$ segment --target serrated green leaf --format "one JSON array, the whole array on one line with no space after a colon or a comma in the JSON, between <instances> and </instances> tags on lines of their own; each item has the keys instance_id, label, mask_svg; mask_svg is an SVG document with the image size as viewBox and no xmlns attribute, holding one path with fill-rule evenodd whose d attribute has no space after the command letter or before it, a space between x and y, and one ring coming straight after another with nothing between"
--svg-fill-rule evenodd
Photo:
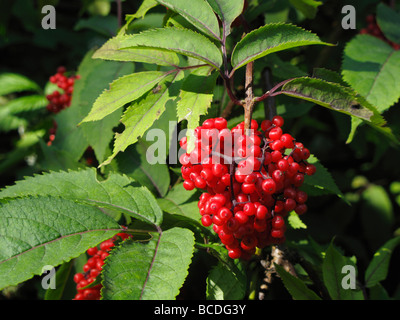
<instances>
[{"instance_id":1,"label":"serrated green leaf","mask_svg":"<svg viewBox=\"0 0 400 320\"><path fill-rule=\"evenodd\" d=\"M31 196L56 196L94 206L116 210L125 213L152 225L157 225L161 224L162 218L162 213L153 195L145 188L140 186L131 179L122 175L111 173L107 179L103 181L97 176L95 167L87 170L63 172L54 172L28 177L24 180L17 181L14 186L9 186L0 191L0 199L13 198Z\"/></svg>"},{"instance_id":2,"label":"serrated green leaf","mask_svg":"<svg viewBox=\"0 0 400 320\"><path fill-rule=\"evenodd\" d=\"M207 1L201 0L191 0L190 4L189 6L186 0L157 0L157 2L178 13L188 21L205 34L217 40L221 40L219 24L215 14L210 6Z\"/></svg>"},{"instance_id":3,"label":"serrated green leaf","mask_svg":"<svg viewBox=\"0 0 400 320\"><path fill-rule=\"evenodd\" d=\"M296 8L303 13L305 17L310 19L314 19L318 10L318 7L323 4L322 3L321 1L309 0L290 0L290 3Z\"/></svg>"},{"instance_id":4,"label":"serrated green leaf","mask_svg":"<svg viewBox=\"0 0 400 320\"><path fill-rule=\"evenodd\" d=\"M310 195L333 194L335 194L345 200L343 195L332 176L329 172L319 161L313 154L307 160L307 162L316 166L316 173L311 176L305 176L304 186L307 187L307 190ZM310 186L313 189L309 189Z\"/></svg>"},{"instance_id":5,"label":"serrated green leaf","mask_svg":"<svg viewBox=\"0 0 400 320\"><path fill-rule=\"evenodd\" d=\"M385 280L388 274L389 264L393 250L400 244L400 237L396 237L388 241L375 253L373 258L369 264L366 271L365 276L365 284L367 288L371 288L379 284L379 282Z\"/></svg>"},{"instance_id":6,"label":"serrated green leaf","mask_svg":"<svg viewBox=\"0 0 400 320\"><path fill-rule=\"evenodd\" d=\"M353 260L342 255L331 243L326 252L322 267L323 275L323 280L326 287L330 295L333 300L362 300L363 298L362 292L357 287L354 289L349 288L345 288L342 284L343 279L346 274L342 272L344 266L350 266L356 268L355 264Z\"/></svg>"},{"instance_id":7,"label":"serrated green leaf","mask_svg":"<svg viewBox=\"0 0 400 320\"><path fill-rule=\"evenodd\" d=\"M12 73L2 73L0 76L0 96L5 95L12 93L27 91L40 91L40 87L35 82L24 76L20 74Z\"/></svg>"},{"instance_id":8,"label":"serrated green leaf","mask_svg":"<svg viewBox=\"0 0 400 320\"><path fill-rule=\"evenodd\" d=\"M187 132L188 140L188 153L193 146L194 140L193 142L192 132L199 124L200 116L206 114L212 102L214 88L218 74L216 72L212 73L212 69L208 67L203 67L195 70L184 80L179 97L177 109L178 122L185 120L189 121L187 126L188 130Z\"/></svg>"},{"instance_id":9,"label":"serrated green leaf","mask_svg":"<svg viewBox=\"0 0 400 320\"><path fill-rule=\"evenodd\" d=\"M282 266L275 264L275 268L279 275L282 280L285 287L289 292L294 300L322 300L315 292L308 288L306 284L301 280L295 277L286 271Z\"/></svg>"},{"instance_id":10,"label":"serrated green leaf","mask_svg":"<svg viewBox=\"0 0 400 320\"><path fill-rule=\"evenodd\" d=\"M101 93L108 87L110 82L133 71L133 64L120 62L96 60L92 59L93 51L91 50L85 56L81 62L78 71L80 79L75 81L74 87L74 91L70 107L56 115L55 119L57 123L57 135L51 146L63 152L67 152L73 160L78 161L89 146L92 147L99 162L103 161L110 142L114 136L113 128L118 125L122 110L117 111L104 117L101 121L83 123L79 127L78 125L82 120L90 111L93 104Z\"/></svg>"},{"instance_id":11,"label":"serrated green leaf","mask_svg":"<svg viewBox=\"0 0 400 320\"><path fill-rule=\"evenodd\" d=\"M170 27L168 28L160 28L147 31L137 34L127 36L127 38L121 42L121 49L138 47L157 48L163 49L201 60L206 63L217 69L222 65L222 56L221 52L215 44L202 35L190 30Z\"/></svg>"},{"instance_id":12,"label":"serrated green leaf","mask_svg":"<svg viewBox=\"0 0 400 320\"><path fill-rule=\"evenodd\" d=\"M280 51L296 47L308 45L332 45L320 40L318 36L312 33L294 25L279 23L275 23L271 24L268 24L256 30L252 31L242 38L242 39L235 47L232 53L231 62L234 69L235 70L245 65L250 62L265 56L271 53Z\"/></svg>"},{"instance_id":13,"label":"serrated green leaf","mask_svg":"<svg viewBox=\"0 0 400 320\"><path fill-rule=\"evenodd\" d=\"M384 120L377 110L361 96L348 87L344 87L336 83L329 82L315 78L303 77L291 80L282 87L282 93L286 94L286 95L310 101L330 109L336 111L368 121L377 126L385 124Z\"/></svg>"},{"instance_id":14,"label":"serrated green leaf","mask_svg":"<svg viewBox=\"0 0 400 320\"><path fill-rule=\"evenodd\" d=\"M361 212L361 224L363 227L367 240L373 249L377 249L380 245L386 241L391 232L395 222L395 217L391 200L386 190L381 186L372 184L362 193Z\"/></svg>"},{"instance_id":15,"label":"serrated green leaf","mask_svg":"<svg viewBox=\"0 0 400 320\"><path fill-rule=\"evenodd\" d=\"M146 63L155 64L163 66L173 66L179 64L179 59L176 53L163 50L154 49L148 48L125 48L121 49L121 41L125 39L130 36L120 35L109 40L99 49L94 53L93 58L96 59L112 60L117 61L129 61Z\"/></svg>"},{"instance_id":16,"label":"serrated green leaf","mask_svg":"<svg viewBox=\"0 0 400 320\"><path fill-rule=\"evenodd\" d=\"M114 160L115 164L111 163L111 167L115 167L118 172L125 174L149 189L154 195L163 197L167 193L170 183L170 179L168 167L166 164L159 163L151 164L147 161L146 154L148 146L144 141L140 140L137 143L127 148L124 152L119 154Z\"/></svg>"},{"instance_id":17,"label":"serrated green leaf","mask_svg":"<svg viewBox=\"0 0 400 320\"><path fill-rule=\"evenodd\" d=\"M400 14L388 6L380 2L377 6L377 12L376 17L377 23L386 38L395 43L400 43Z\"/></svg>"},{"instance_id":18,"label":"serrated green leaf","mask_svg":"<svg viewBox=\"0 0 400 320\"><path fill-rule=\"evenodd\" d=\"M110 89L103 92L96 100L90 112L82 121L82 124L84 122L100 120L126 104L131 102L139 98L149 91L169 75L168 73L160 71L145 71L124 76L114 81L110 85Z\"/></svg>"},{"instance_id":19,"label":"serrated green leaf","mask_svg":"<svg viewBox=\"0 0 400 320\"><path fill-rule=\"evenodd\" d=\"M231 33L231 25L236 18L242 13L244 6L244 0L206 0L209 4L218 15L222 23L223 29L226 37Z\"/></svg>"},{"instance_id":20,"label":"serrated green leaf","mask_svg":"<svg viewBox=\"0 0 400 320\"><path fill-rule=\"evenodd\" d=\"M125 241L121 246L114 249L108 258L102 272L103 280L102 296L104 300L170 300L175 299L187 275L194 248L194 235L189 229L173 228L156 235L148 242L143 242Z\"/></svg>"},{"instance_id":21,"label":"serrated green leaf","mask_svg":"<svg viewBox=\"0 0 400 320\"><path fill-rule=\"evenodd\" d=\"M395 103L400 98L400 51L396 51L389 45L383 41L375 37L368 35L358 35L347 43L344 52L342 71L343 78L355 91L361 95L381 112L385 111Z\"/></svg>"},{"instance_id":22,"label":"serrated green leaf","mask_svg":"<svg viewBox=\"0 0 400 320\"><path fill-rule=\"evenodd\" d=\"M78 256L89 248L105 240L110 238L121 230L120 226L114 220L103 213L97 208L80 204L70 200L53 197L39 197L33 198L29 198L8 200L0 205L0 232L2 236L0 240L1 249L0 254L0 289L10 285L15 285L42 273L42 268L47 265L56 266Z\"/></svg>"},{"instance_id":23,"label":"serrated green leaf","mask_svg":"<svg viewBox=\"0 0 400 320\"><path fill-rule=\"evenodd\" d=\"M175 99L179 91L175 89L177 79L179 79L180 72L164 77L155 89L147 93L143 98L136 101L128 107L121 119L121 121L125 126L125 130L121 133L116 133L114 143L113 154L104 162L100 165L108 165L119 152L123 152L128 146L137 142L139 138L143 135L162 114L165 110L166 103L171 99Z\"/></svg>"},{"instance_id":24,"label":"serrated green leaf","mask_svg":"<svg viewBox=\"0 0 400 320\"><path fill-rule=\"evenodd\" d=\"M301 220L299 216L296 212L293 211L289 213L288 220L289 225L294 229L307 229L307 224L306 226L302 220Z\"/></svg>"},{"instance_id":25,"label":"serrated green leaf","mask_svg":"<svg viewBox=\"0 0 400 320\"><path fill-rule=\"evenodd\" d=\"M30 95L17 98L12 100L0 107L0 131L8 131L16 129L21 126L27 126L31 117L33 116L36 111L44 110L48 102L44 96L40 95Z\"/></svg>"},{"instance_id":26,"label":"serrated green leaf","mask_svg":"<svg viewBox=\"0 0 400 320\"><path fill-rule=\"evenodd\" d=\"M235 270L231 270L224 264L220 262L209 272L207 279L207 283L206 296L207 300L242 300L244 297L246 292L247 286L246 280L247 280L246 274L242 264L239 259L234 262L237 268Z\"/></svg>"}]
</instances>

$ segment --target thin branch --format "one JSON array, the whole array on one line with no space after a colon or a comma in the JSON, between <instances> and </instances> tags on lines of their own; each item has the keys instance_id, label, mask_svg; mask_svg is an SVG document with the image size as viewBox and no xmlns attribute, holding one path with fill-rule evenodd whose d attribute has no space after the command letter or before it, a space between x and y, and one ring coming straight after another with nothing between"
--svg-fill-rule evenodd
<instances>
[{"instance_id":1,"label":"thin branch","mask_svg":"<svg viewBox=\"0 0 400 320\"><path fill-rule=\"evenodd\" d=\"M245 111L245 115L244 124L245 133L250 129L253 110L254 108L255 102L253 90L253 70L254 64L255 63L251 62L246 65L245 85L245 89L246 95L244 107Z\"/></svg>"},{"instance_id":2,"label":"thin branch","mask_svg":"<svg viewBox=\"0 0 400 320\"><path fill-rule=\"evenodd\" d=\"M121 0L116 0L117 6L118 23L118 29L120 29L122 25L122 7Z\"/></svg>"}]
</instances>

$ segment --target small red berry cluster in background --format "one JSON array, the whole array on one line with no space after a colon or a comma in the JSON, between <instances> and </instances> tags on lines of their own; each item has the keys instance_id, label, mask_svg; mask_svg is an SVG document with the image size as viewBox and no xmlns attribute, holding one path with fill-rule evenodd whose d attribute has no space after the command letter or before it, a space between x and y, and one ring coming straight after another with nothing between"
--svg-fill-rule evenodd
<instances>
[{"instance_id":1,"label":"small red berry cluster in background","mask_svg":"<svg viewBox=\"0 0 400 320\"><path fill-rule=\"evenodd\" d=\"M52 93L46 96L49 101L47 108L48 112L57 113L66 108L70 106L73 90L75 80L80 78L79 75L68 77L65 75L66 71L66 67L61 66L57 68L57 73L49 78L50 82L57 85L63 92L56 90Z\"/></svg>"},{"instance_id":2,"label":"small red berry cluster in background","mask_svg":"<svg viewBox=\"0 0 400 320\"><path fill-rule=\"evenodd\" d=\"M75 274L73 279L76 284L77 292L73 300L100 300L101 297L100 292L102 286L100 283L95 285L91 287L85 288L86 287L95 281L100 274L104 265L104 261L109 254L109 252L115 245L117 241L122 241L132 237L131 235L124 233L119 233L111 239L102 242L98 247L88 248L87 253L90 257L86 263L83 267L83 272Z\"/></svg>"},{"instance_id":3,"label":"small red berry cluster in background","mask_svg":"<svg viewBox=\"0 0 400 320\"><path fill-rule=\"evenodd\" d=\"M201 189L205 191L200 197L198 204L202 224L207 227L211 226L227 249L231 259L248 259L255 253L256 247L261 248L285 241L285 217L293 210L300 215L307 211L307 193L299 189L303 183L305 175L313 175L316 170L315 166L307 162L311 152L289 134L282 132L284 120L281 116L276 116L271 120L263 120L259 128L258 121L252 120L250 133L245 131L243 122L230 130L224 118L207 119L194 130L195 141L194 150L189 153L184 153L180 156L181 170L184 181L183 185L186 190ZM187 151L187 140L185 136L180 142L181 148Z\"/></svg>"},{"instance_id":4,"label":"small red berry cluster in background","mask_svg":"<svg viewBox=\"0 0 400 320\"><path fill-rule=\"evenodd\" d=\"M375 16L371 14L366 17L367 27L360 30L360 34L369 34L371 35L379 38L386 42L396 50L400 50L400 44L395 43L386 38L382 31L377 23L376 18Z\"/></svg>"},{"instance_id":5,"label":"small red berry cluster in background","mask_svg":"<svg viewBox=\"0 0 400 320\"><path fill-rule=\"evenodd\" d=\"M46 96L46 97L49 102L46 108L50 112L55 114L66 108L70 106L74 87L75 80L81 77L78 75L68 77L65 75L66 71L66 67L61 66L57 68L57 73L49 78L50 82L57 85L64 92L60 94L60 91L56 90L52 93ZM53 127L49 131L49 140L47 143L48 146L51 146L55 138L57 127L57 123L53 120Z\"/></svg>"}]
</instances>

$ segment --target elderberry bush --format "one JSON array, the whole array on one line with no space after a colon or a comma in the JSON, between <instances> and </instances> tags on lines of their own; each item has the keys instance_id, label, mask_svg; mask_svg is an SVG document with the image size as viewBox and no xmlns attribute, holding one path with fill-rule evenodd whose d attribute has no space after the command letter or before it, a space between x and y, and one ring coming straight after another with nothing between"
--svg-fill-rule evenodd
<instances>
[{"instance_id":1,"label":"elderberry bush","mask_svg":"<svg viewBox=\"0 0 400 320\"><path fill-rule=\"evenodd\" d=\"M293 210L300 216L307 211L307 193L301 190L305 175L313 175L316 170L315 166L307 162L311 152L289 134L282 131L284 120L281 116L276 116L271 120L263 120L260 125L255 120L251 120L251 129L246 133L243 122L231 129L227 129L227 121L223 118L208 119L194 130L194 149L180 155L181 170L184 181L183 185L186 190L197 188L203 191L198 203L202 224L207 227L211 226L227 249L230 258L247 260L255 253L256 249L284 242L285 238L285 217ZM188 151L187 137L180 141L181 148Z\"/></svg>"}]
</instances>

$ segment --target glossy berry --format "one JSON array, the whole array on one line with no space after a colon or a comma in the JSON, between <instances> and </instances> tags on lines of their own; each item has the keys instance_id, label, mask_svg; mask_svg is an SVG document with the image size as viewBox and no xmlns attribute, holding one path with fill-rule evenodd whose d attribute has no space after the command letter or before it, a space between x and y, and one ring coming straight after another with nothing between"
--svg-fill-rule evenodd
<instances>
[{"instance_id":1,"label":"glossy berry","mask_svg":"<svg viewBox=\"0 0 400 320\"><path fill-rule=\"evenodd\" d=\"M285 217L292 211L303 215L307 210L307 193L299 189L302 185L306 176L316 173L316 166L307 162L311 151L289 134L283 132L284 119L280 116L276 116L271 120L265 120L258 124L255 120L251 120L251 129L246 136L243 122L231 129L227 129L227 121L222 118L208 119L195 129L195 149L190 154L184 153L180 158L182 176L184 180L183 185L186 190L201 189L202 193L198 202L202 226L211 228L218 236L221 242L227 248L229 257L233 259L249 259L257 249L285 241ZM180 140L181 149L187 150L187 139Z\"/></svg>"}]
</instances>

